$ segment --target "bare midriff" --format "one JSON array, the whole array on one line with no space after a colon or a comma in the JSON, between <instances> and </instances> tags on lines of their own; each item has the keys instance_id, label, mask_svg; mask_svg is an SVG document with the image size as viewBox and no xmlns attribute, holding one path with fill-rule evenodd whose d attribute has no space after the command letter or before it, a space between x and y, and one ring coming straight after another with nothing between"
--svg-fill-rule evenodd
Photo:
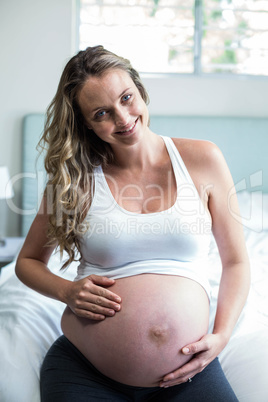
<instances>
[{"instance_id":1,"label":"bare midriff","mask_svg":"<svg viewBox=\"0 0 268 402\"><path fill-rule=\"evenodd\" d=\"M113 317L107 317L102 321L96 321L78 318L67 306L62 318L62 330L65 335L100 372L116 381L133 386L153 387L158 385L163 376L175 370L188 361L189 357L182 354L182 347L198 340L207 333L209 317L209 303L207 295L202 286L194 281L183 277L167 275L144 274L116 280L115 284L109 289L120 296L122 300L121 311L116 313Z\"/></svg>"}]
</instances>

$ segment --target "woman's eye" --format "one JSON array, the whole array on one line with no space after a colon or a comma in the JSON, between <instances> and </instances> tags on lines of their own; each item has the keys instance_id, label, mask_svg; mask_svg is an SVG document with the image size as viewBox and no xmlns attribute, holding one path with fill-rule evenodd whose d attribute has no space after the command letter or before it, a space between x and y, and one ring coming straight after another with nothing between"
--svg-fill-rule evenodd
<instances>
[{"instance_id":1,"label":"woman's eye","mask_svg":"<svg viewBox=\"0 0 268 402\"><path fill-rule=\"evenodd\" d=\"M97 112L96 117L101 117L105 116L106 112L107 111L102 111L104 110Z\"/></svg>"},{"instance_id":2,"label":"woman's eye","mask_svg":"<svg viewBox=\"0 0 268 402\"><path fill-rule=\"evenodd\" d=\"M129 93L128 95L124 95L122 99L124 100L122 101L128 101L131 97L131 96Z\"/></svg>"}]
</instances>

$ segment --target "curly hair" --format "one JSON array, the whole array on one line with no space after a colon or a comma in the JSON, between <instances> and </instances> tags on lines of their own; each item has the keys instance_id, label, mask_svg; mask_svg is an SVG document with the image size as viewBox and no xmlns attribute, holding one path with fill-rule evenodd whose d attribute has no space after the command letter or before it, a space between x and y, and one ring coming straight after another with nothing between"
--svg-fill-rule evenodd
<instances>
[{"instance_id":1,"label":"curly hair","mask_svg":"<svg viewBox=\"0 0 268 402\"><path fill-rule=\"evenodd\" d=\"M137 71L133 68L128 60L118 56L100 46L94 46L80 52L69 60L64 69L60 79L56 94L47 110L45 126L43 135L38 145L41 149L46 150L45 163L45 168L48 174L48 179L45 194L49 219L47 233L49 244L56 244L62 254L65 249L69 257L62 268L66 267L76 259L77 251L80 255L79 237L85 233L88 228L88 224L85 219L92 197L91 180L94 168L100 164L104 166L112 162L114 157L110 144L104 142L90 129L86 125L78 103L78 94L90 76L100 76L109 69L120 69L128 73L132 79L145 103L149 104L149 97Z\"/></svg>"}]
</instances>

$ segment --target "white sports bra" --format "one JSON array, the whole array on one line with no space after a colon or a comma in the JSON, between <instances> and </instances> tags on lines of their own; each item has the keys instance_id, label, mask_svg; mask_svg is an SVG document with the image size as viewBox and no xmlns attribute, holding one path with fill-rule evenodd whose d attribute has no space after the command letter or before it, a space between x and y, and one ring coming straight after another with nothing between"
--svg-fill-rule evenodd
<instances>
[{"instance_id":1,"label":"white sports bra","mask_svg":"<svg viewBox=\"0 0 268 402\"><path fill-rule=\"evenodd\" d=\"M207 276L207 260L211 236L211 219L200 198L196 188L172 139L168 137L162 137L170 157L177 184L177 197L173 206L166 210L160 212L141 214L128 211L117 204L110 190L101 166L97 167L94 172L94 193L92 202L86 218L89 222L89 228L86 234L80 238L81 254L82 256L75 281L92 274L105 276L116 279L147 273L182 276L194 280L204 287L210 298L210 288Z\"/></svg>"}]
</instances>

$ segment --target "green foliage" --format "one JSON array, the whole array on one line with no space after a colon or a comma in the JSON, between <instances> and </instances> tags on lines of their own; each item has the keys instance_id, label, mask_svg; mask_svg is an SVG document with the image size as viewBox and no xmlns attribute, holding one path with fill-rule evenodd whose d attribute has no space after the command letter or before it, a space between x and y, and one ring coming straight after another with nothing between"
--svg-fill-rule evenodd
<instances>
[{"instance_id":1,"label":"green foliage","mask_svg":"<svg viewBox=\"0 0 268 402\"><path fill-rule=\"evenodd\" d=\"M244 20L240 22L238 26L238 32L239 34L244 33L244 32L248 27L248 25L246 21Z\"/></svg>"},{"instance_id":2,"label":"green foliage","mask_svg":"<svg viewBox=\"0 0 268 402\"><path fill-rule=\"evenodd\" d=\"M176 59L177 55L178 57L179 52L175 49L170 48L169 50L168 61L170 62L175 59Z\"/></svg>"},{"instance_id":3,"label":"green foliage","mask_svg":"<svg viewBox=\"0 0 268 402\"><path fill-rule=\"evenodd\" d=\"M215 21L216 20L222 17L222 11L220 10L213 10L210 15L210 18Z\"/></svg>"},{"instance_id":4,"label":"green foliage","mask_svg":"<svg viewBox=\"0 0 268 402\"><path fill-rule=\"evenodd\" d=\"M225 43L224 42L226 48L220 56L216 58L212 59L212 63L219 64L237 64L237 60L235 51L234 50L229 48L231 46L232 42L231 40L226 40ZM221 72L221 69L217 69L216 72Z\"/></svg>"},{"instance_id":5,"label":"green foliage","mask_svg":"<svg viewBox=\"0 0 268 402\"><path fill-rule=\"evenodd\" d=\"M151 13L150 12L150 17L154 17L157 11L159 2L161 1L159 0L152 0L154 4L153 3L153 7Z\"/></svg>"}]
</instances>

